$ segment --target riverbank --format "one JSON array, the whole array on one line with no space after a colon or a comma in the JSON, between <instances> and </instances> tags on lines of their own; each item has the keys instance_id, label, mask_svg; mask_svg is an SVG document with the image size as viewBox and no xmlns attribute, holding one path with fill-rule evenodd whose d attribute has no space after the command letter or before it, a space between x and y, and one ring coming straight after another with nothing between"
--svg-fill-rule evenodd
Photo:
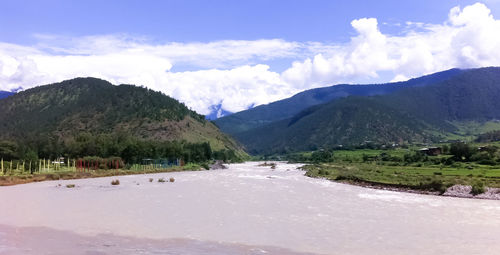
<instances>
[{"instance_id":1,"label":"riverbank","mask_svg":"<svg viewBox=\"0 0 500 255\"><path fill-rule=\"evenodd\" d=\"M488 172L484 171L476 172L470 170L454 169L440 169L420 167L389 166L383 165L352 163L325 163L319 164L305 165L302 170L306 170L306 176L325 179L332 181L374 189L431 195L445 196L465 198L486 199L500 200L500 170L495 169Z\"/></svg>"},{"instance_id":2,"label":"riverbank","mask_svg":"<svg viewBox=\"0 0 500 255\"><path fill-rule=\"evenodd\" d=\"M119 176L143 174L158 173L189 171L200 171L205 170L202 166L194 165L187 165L187 166L162 169L131 170L124 169L112 170L91 170L84 172L66 171L45 173L41 173L17 175L6 175L0 176L0 186L7 186L37 182L59 180L85 179L90 178L95 178L113 176Z\"/></svg>"}]
</instances>

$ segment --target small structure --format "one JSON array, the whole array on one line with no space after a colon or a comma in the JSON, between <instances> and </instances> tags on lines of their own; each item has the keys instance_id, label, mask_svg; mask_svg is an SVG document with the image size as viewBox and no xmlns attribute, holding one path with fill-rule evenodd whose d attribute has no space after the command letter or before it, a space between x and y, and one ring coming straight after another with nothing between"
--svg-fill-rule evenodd
<instances>
[{"instance_id":1,"label":"small structure","mask_svg":"<svg viewBox=\"0 0 500 255\"><path fill-rule=\"evenodd\" d=\"M429 147L427 148L423 148L419 150L420 152L424 153L429 156L436 156L441 154L442 153L442 149L439 147Z\"/></svg>"},{"instance_id":2,"label":"small structure","mask_svg":"<svg viewBox=\"0 0 500 255\"><path fill-rule=\"evenodd\" d=\"M61 157L56 158L52 163L53 164L65 164L65 158L61 156Z\"/></svg>"},{"instance_id":3,"label":"small structure","mask_svg":"<svg viewBox=\"0 0 500 255\"><path fill-rule=\"evenodd\" d=\"M154 168L169 168L175 166L183 166L183 163L181 159L180 158L172 159L165 158L157 159L146 158L142 160L142 166L150 166Z\"/></svg>"}]
</instances>

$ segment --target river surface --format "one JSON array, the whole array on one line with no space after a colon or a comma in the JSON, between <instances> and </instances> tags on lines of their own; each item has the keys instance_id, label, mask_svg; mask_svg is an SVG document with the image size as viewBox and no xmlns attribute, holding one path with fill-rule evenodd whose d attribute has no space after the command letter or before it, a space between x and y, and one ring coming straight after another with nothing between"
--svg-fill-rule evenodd
<instances>
[{"instance_id":1,"label":"river surface","mask_svg":"<svg viewBox=\"0 0 500 255\"><path fill-rule=\"evenodd\" d=\"M297 169L299 165L279 163L276 169L258 166L257 162L230 165L226 170L150 174L75 180L52 181L4 187L0 187L0 254L441 254L500 254L500 200L480 200L423 195L370 189L305 177L303 171ZM175 182L158 183L157 179L175 177ZM110 186L111 179L120 179L120 186ZM76 188L66 188L66 184L75 184Z\"/></svg>"}]
</instances>

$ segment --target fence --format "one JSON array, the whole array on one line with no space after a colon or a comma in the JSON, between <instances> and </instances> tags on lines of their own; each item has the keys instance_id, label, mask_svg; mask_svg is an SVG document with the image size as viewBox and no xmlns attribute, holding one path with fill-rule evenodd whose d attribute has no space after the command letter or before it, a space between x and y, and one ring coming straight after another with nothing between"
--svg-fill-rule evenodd
<instances>
[{"instance_id":1,"label":"fence","mask_svg":"<svg viewBox=\"0 0 500 255\"><path fill-rule=\"evenodd\" d=\"M42 173L63 172L88 172L98 170L117 170L125 167L135 171L156 170L162 170L174 167L175 166L183 166L185 162L181 159L144 159L141 164L134 164L127 167L121 159L88 159L84 158L76 159L65 159L60 158L55 160L45 159L40 159L36 161L32 161L12 160L8 161L0 160L0 176L5 175L16 175Z\"/></svg>"},{"instance_id":2,"label":"fence","mask_svg":"<svg viewBox=\"0 0 500 255\"><path fill-rule=\"evenodd\" d=\"M0 159L0 175L8 175L25 174L42 173L46 173L60 171L76 171L76 165L75 160L68 159L67 161L44 159L40 159L35 161L15 160L5 161L2 159Z\"/></svg>"}]
</instances>

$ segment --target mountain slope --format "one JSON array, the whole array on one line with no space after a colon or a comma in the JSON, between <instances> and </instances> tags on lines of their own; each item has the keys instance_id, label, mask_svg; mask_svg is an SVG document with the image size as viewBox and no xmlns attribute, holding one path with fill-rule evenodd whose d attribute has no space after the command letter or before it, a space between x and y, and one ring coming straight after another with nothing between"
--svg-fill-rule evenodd
<instances>
[{"instance_id":1,"label":"mountain slope","mask_svg":"<svg viewBox=\"0 0 500 255\"><path fill-rule=\"evenodd\" d=\"M0 99L6 98L16 93L13 92L3 91L2 91L0 91Z\"/></svg>"},{"instance_id":2,"label":"mountain slope","mask_svg":"<svg viewBox=\"0 0 500 255\"><path fill-rule=\"evenodd\" d=\"M351 95L364 96L382 95L391 93L403 88L412 87L419 87L437 83L448 79L463 72L459 69L452 69L441 72L409 80L410 81L392 83L373 85L336 85L328 87L308 90L297 94L289 98L271 103L266 105L262 105L251 109L220 118L214 121L224 132L234 135L277 121L293 117L294 115L307 108L312 106L329 102L333 100L346 97Z\"/></svg>"},{"instance_id":3,"label":"mountain slope","mask_svg":"<svg viewBox=\"0 0 500 255\"><path fill-rule=\"evenodd\" d=\"M149 140L178 141L183 140L194 143L207 142L215 149L229 149L240 150L238 144L230 138L219 131L217 127L204 119L204 116L198 114L176 100L158 92L130 85L123 85L115 86L106 81L94 78L77 78L57 83L33 88L16 94L0 101L0 139L13 140L33 139L42 136L56 136L63 140L68 139L82 132L87 132L92 134L113 133L126 133L142 139Z\"/></svg>"},{"instance_id":4,"label":"mountain slope","mask_svg":"<svg viewBox=\"0 0 500 255\"><path fill-rule=\"evenodd\" d=\"M381 143L421 142L438 141L445 135L455 132L457 128L452 124L469 121L476 121L480 122L500 119L500 68L483 68L466 70L448 79L429 86L412 86L387 95L367 97L350 97L311 107L288 119L279 121L235 135L247 148L250 152L255 154L282 153L291 151L308 150L324 147L331 147L341 144L358 144L368 140Z\"/></svg>"}]
</instances>

